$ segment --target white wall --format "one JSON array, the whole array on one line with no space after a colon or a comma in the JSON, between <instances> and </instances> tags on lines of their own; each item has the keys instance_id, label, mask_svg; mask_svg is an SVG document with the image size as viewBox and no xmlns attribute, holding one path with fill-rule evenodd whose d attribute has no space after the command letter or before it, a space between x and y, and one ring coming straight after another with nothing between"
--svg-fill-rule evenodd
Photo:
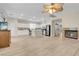
<instances>
[{"instance_id":1,"label":"white wall","mask_svg":"<svg viewBox=\"0 0 79 59\"><path fill-rule=\"evenodd\" d=\"M62 21L63 27L78 27L79 29L79 12L71 12L65 11L64 13L63 11L62 17Z\"/></svg>"},{"instance_id":2,"label":"white wall","mask_svg":"<svg viewBox=\"0 0 79 59\"><path fill-rule=\"evenodd\" d=\"M7 20L9 24L8 29L11 30L11 36L18 36L27 35L28 36L29 35L29 31L27 30L18 30L18 27L20 27L24 28L22 27L26 28L30 28L30 23L25 23L27 24L23 23L18 23L17 19L13 18L7 18ZM36 24L35 28L36 27L37 28L41 28L41 25L40 24ZM36 31L32 30L33 34L32 32L32 35L35 36L35 32Z\"/></svg>"},{"instance_id":3,"label":"white wall","mask_svg":"<svg viewBox=\"0 0 79 59\"><path fill-rule=\"evenodd\" d=\"M18 23L19 22L16 23L17 27L17 34L18 36L23 35L29 35L29 31L27 30L18 30L18 27L27 28L29 28L29 25L28 24Z\"/></svg>"},{"instance_id":4,"label":"white wall","mask_svg":"<svg viewBox=\"0 0 79 59\"><path fill-rule=\"evenodd\" d=\"M76 3L68 3L70 4L66 3L64 5L64 9L62 13L62 17L61 15L62 19L63 28L64 27L71 27L69 28L74 27L75 27L79 28L79 10L78 6L79 8L79 3L74 4Z\"/></svg>"},{"instance_id":5,"label":"white wall","mask_svg":"<svg viewBox=\"0 0 79 59\"><path fill-rule=\"evenodd\" d=\"M7 17L8 25L8 29L11 30L11 36L17 36L17 28L16 23L17 23L16 19L8 18Z\"/></svg>"},{"instance_id":6,"label":"white wall","mask_svg":"<svg viewBox=\"0 0 79 59\"><path fill-rule=\"evenodd\" d=\"M29 31L27 30L18 30L17 26L18 27L27 27L28 29L29 25L27 24L19 23L18 24L17 19L9 18L7 18L8 23L9 25L8 24L8 29L11 30L11 36L16 36L25 35L29 35Z\"/></svg>"}]
</instances>

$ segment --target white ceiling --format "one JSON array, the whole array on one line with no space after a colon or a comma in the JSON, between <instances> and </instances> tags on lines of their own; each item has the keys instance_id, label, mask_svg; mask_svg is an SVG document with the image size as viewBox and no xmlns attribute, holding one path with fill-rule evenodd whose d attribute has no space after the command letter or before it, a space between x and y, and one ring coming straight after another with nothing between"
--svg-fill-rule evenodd
<instances>
[{"instance_id":1,"label":"white ceiling","mask_svg":"<svg viewBox=\"0 0 79 59\"><path fill-rule=\"evenodd\" d=\"M23 18L21 19L27 20L40 21L44 18L44 14L42 13L43 9L43 4L45 3L0 3L0 11L3 10L5 10L7 12L8 16L13 17L18 19L19 18ZM78 11L79 13L79 4L77 3L65 3L64 6L64 11ZM46 17L47 17L47 16L46 15Z\"/></svg>"},{"instance_id":2,"label":"white ceiling","mask_svg":"<svg viewBox=\"0 0 79 59\"><path fill-rule=\"evenodd\" d=\"M37 19L35 21L39 20L42 16L42 8L43 4L39 3L3 3L1 4L0 2L0 10L5 10L7 12L8 16L13 17L18 19L19 18L27 20L32 20Z\"/></svg>"},{"instance_id":3,"label":"white ceiling","mask_svg":"<svg viewBox=\"0 0 79 59\"><path fill-rule=\"evenodd\" d=\"M15 15L15 17L19 16L17 17L21 16L25 17L24 18L36 16L40 16L41 12L42 12L42 8L43 4L39 3L3 3L1 4L0 2L0 9L5 9L7 13L11 15Z\"/></svg>"}]
</instances>

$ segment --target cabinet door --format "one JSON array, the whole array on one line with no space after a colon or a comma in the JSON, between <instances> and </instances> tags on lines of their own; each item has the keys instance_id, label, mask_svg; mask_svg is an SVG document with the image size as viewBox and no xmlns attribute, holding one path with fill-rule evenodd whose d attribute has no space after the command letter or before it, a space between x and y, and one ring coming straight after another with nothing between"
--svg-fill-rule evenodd
<instances>
[{"instance_id":1,"label":"cabinet door","mask_svg":"<svg viewBox=\"0 0 79 59\"><path fill-rule=\"evenodd\" d=\"M4 47L9 46L10 42L10 35L8 31L0 31L0 47Z\"/></svg>"}]
</instances>

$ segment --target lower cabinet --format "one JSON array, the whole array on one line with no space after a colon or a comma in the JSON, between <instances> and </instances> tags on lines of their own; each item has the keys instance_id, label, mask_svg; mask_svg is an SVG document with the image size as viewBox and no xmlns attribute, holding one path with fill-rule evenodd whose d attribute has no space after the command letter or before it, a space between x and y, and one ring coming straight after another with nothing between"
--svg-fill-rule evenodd
<instances>
[{"instance_id":1,"label":"lower cabinet","mask_svg":"<svg viewBox=\"0 0 79 59\"><path fill-rule=\"evenodd\" d=\"M0 48L7 47L9 47L11 42L11 34L9 30L1 30L0 33Z\"/></svg>"}]
</instances>

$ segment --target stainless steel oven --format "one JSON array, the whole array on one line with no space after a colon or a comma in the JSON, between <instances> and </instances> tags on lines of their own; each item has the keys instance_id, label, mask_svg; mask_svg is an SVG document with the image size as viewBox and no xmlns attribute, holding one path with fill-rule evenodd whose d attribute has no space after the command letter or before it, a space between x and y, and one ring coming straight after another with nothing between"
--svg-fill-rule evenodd
<instances>
[{"instance_id":1,"label":"stainless steel oven","mask_svg":"<svg viewBox=\"0 0 79 59\"><path fill-rule=\"evenodd\" d=\"M78 39L78 30L65 30L65 37L67 38Z\"/></svg>"}]
</instances>

